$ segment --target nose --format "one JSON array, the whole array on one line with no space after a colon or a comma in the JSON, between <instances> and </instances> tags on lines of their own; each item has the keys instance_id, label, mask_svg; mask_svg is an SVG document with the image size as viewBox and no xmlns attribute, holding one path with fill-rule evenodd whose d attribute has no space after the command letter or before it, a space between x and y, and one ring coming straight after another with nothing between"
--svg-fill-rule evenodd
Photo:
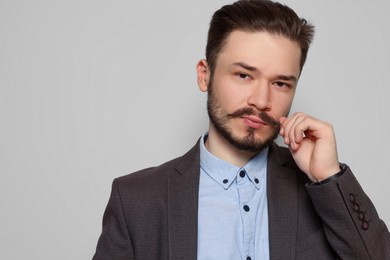
<instances>
[{"instance_id":1,"label":"nose","mask_svg":"<svg viewBox=\"0 0 390 260\"><path fill-rule=\"evenodd\" d=\"M269 111L271 108L271 100L270 102L271 94L270 87L267 83L263 82L256 85L251 86L251 90L248 99L248 105L252 107L254 107L259 111Z\"/></svg>"}]
</instances>

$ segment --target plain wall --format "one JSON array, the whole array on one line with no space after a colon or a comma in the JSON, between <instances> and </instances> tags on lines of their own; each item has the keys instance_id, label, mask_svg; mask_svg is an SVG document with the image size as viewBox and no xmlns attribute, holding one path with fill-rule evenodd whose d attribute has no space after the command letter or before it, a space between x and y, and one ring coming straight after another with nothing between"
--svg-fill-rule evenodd
<instances>
[{"instance_id":1,"label":"plain wall","mask_svg":"<svg viewBox=\"0 0 390 260\"><path fill-rule=\"evenodd\" d=\"M37 0L33 1L13 0L0 0L0 259L91 259L100 233L103 212L109 197L112 179L145 167L156 165L185 153L207 129L206 94L199 92L196 82L195 67L198 60L203 58L208 25L213 11L230 1L169 1ZM389 190L385 188L390 182L389 146L390 108L389 96L390 40L390 3L384 0L368 1L331 1L287 0L287 4L316 26L316 36L299 84L292 112L302 111L332 123L336 130L340 160L349 165L376 206L381 217L390 225Z\"/></svg>"}]
</instances>

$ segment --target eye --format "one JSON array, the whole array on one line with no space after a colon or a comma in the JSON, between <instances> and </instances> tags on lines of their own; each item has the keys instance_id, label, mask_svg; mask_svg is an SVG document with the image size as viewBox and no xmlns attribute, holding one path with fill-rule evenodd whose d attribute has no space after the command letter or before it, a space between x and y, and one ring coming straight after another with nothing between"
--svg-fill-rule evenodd
<instances>
[{"instance_id":1,"label":"eye","mask_svg":"<svg viewBox=\"0 0 390 260\"><path fill-rule=\"evenodd\" d=\"M244 80L248 80L252 78L250 75L243 73L236 73L236 76L240 79Z\"/></svg>"},{"instance_id":2,"label":"eye","mask_svg":"<svg viewBox=\"0 0 390 260\"><path fill-rule=\"evenodd\" d=\"M288 84L284 82L279 81L274 83L277 87L283 88L287 88L290 87L290 84Z\"/></svg>"}]
</instances>

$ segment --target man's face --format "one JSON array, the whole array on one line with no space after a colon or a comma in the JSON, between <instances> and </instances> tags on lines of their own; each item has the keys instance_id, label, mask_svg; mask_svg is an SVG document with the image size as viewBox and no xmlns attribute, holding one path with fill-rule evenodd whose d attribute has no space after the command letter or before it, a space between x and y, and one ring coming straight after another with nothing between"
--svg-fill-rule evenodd
<instances>
[{"instance_id":1,"label":"man's face","mask_svg":"<svg viewBox=\"0 0 390 260\"><path fill-rule=\"evenodd\" d=\"M214 73L204 90L208 92L208 111L211 123L210 132L214 131L237 149L252 152L257 152L270 144L277 136L279 129L279 118L288 114L292 103L300 71L300 58L301 52L298 44L282 36L272 34L265 32L253 32L233 31L227 39L226 44L218 57Z\"/></svg>"}]
</instances>

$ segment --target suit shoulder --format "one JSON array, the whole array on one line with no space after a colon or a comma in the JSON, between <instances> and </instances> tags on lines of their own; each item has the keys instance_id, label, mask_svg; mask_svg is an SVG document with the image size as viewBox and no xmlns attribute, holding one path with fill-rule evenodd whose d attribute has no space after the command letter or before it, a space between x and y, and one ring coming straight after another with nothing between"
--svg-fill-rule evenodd
<instances>
[{"instance_id":1,"label":"suit shoulder","mask_svg":"<svg viewBox=\"0 0 390 260\"><path fill-rule=\"evenodd\" d=\"M123 176L119 177L114 180L113 187L123 194L130 194L134 197L137 197L147 193L149 197L157 197L166 192L166 188L169 182L168 180L177 176L181 176L185 175L186 177L193 176L189 178L196 178L196 168L199 168L199 153L198 144L192 148L192 149L182 156L173 159L158 166L146 168Z\"/></svg>"},{"instance_id":2,"label":"suit shoulder","mask_svg":"<svg viewBox=\"0 0 390 260\"><path fill-rule=\"evenodd\" d=\"M162 164L158 166L146 168L123 176L116 179L117 183L138 182L144 182L155 181L160 182L164 179L166 179L173 174L178 174L178 171L186 172L188 168L199 167L199 139L195 146L182 156L173 159Z\"/></svg>"},{"instance_id":3,"label":"suit shoulder","mask_svg":"<svg viewBox=\"0 0 390 260\"><path fill-rule=\"evenodd\" d=\"M181 158L182 157L177 157L158 166L156 166L145 168L123 176L116 178L116 181L120 183L124 183L128 182L137 181L159 179L168 177L171 172L174 171Z\"/></svg>"}]
</instances>

